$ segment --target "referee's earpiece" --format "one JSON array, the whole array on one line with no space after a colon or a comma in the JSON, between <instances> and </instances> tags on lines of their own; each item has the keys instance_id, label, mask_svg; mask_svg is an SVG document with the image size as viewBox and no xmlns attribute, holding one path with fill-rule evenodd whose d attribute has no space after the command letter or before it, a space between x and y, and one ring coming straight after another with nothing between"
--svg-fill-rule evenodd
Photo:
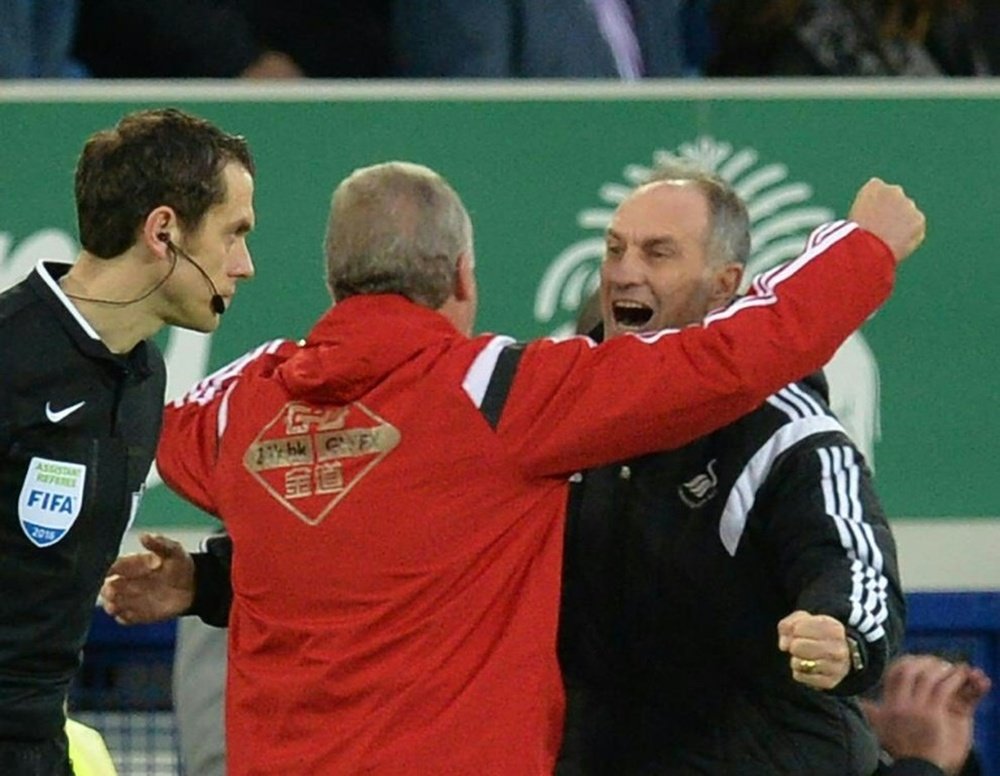
<instances>
[{"instance_id":1,"label":"referee's earpiece","mask_svg":"<svg viewBox=\"0 0 1000 776\"><path fill-rule=\"evenodd\" d=\"M173 273L177 262L176 255L173 255L170 268L167 273L150 288L138 297L125 300L116 300L82 296L63 291L65 295L73 299L95 303L123 307L139 302L147 298L163 285ZM155 234L156 239L173 249L172 252L178 250L172 243L169 232L161 231ZM218 312L218 307L222 306L224 312L224 300L216 292L213 284L212 288L214 296L211 301L213 311ZM218 303L214 300L218 297ZM187 258L186 254L180 253Z\"/></svg>"}]
</instances>

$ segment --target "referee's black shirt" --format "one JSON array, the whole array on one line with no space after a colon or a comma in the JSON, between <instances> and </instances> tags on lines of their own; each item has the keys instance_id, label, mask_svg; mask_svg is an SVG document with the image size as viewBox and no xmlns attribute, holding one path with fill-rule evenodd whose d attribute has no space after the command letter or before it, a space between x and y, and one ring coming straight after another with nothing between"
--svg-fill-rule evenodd
<instances>
[{"instance_id":1,"label":"referee's black shirt","mask_svg":"<svg viewBox=\"0 0 1000 776\"><path fill-rule=\"evenodd\" d=\"M25 280L0 295L0 740L44 740L60 735L64 722L63 704L88 630L99 588L137 505L159 436L165 385L164 361L154 342L141 342L126 356L111 353L57 285L69 265L44 262Z\"/></svg>"}]
</instances>

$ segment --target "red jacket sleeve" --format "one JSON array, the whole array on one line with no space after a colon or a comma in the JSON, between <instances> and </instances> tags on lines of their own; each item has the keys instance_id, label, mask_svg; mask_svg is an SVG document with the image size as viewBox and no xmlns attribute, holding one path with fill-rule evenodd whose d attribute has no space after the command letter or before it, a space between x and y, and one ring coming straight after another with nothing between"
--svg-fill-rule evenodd
<instances>
[{"instance_id":1,"label":"red jacket sleeve","mask_svg":"<svg viewBox=\"0 0 1000 776\"><path fill-rule=\"evenodd\" d=\"M184 498L210 514L218 515L214 500L212 482L218 451L219 440L226 425L229 395L237 386L241 377L250 371L257 360L289 343L283 340L275 340L262 345L202 380L183 396L165 407L163 428L157 451L157 468L165 483Z\"/></svg>"},{"instance_id":2,"label":"red jacket sleeve","mask_svg":"<svg viewBox=\"0 0 1000 776\"><path fill-rule=\"evenodd\" d=\"M585 338L530 344L524 352L497 430L527 471L536 476L561 474L659 450L673 449L742 417L783 386L818 369L831 358L839 345L889 297L894 277L895 260L885 243L852 223L840 221L822 226L811 235L805 252L795 260L758 277L749 295L708 316L702 324L675 331L616 337L598 346Z\"/></svg>"}]
</instances>

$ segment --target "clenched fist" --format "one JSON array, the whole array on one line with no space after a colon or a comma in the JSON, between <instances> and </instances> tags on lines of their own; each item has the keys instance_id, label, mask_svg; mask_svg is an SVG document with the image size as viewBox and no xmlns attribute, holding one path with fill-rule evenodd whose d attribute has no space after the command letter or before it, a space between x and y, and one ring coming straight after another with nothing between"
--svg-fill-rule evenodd
<instances>
[{"instance_id":1,"label":"clenched fist","mask_svg":"<svg viewBox=\"0 0 1000 776\"><path fill-rule=\"evenodd\" d=\"M827 615L814 615L799 609L778 622L778 648L789 654L793 680L817 689L831 689L839 684L850 671L851 663L845 628L841 622Z\"/></svg>"},{"instance_id":2,"label":"clenched fist","mask_svg":"<svg viewBox=\"0 0 1000 776\"><path fill-rule=\"evenodd\" d=\"M859 191L847 217L885 242L899 263L915 251L924 240L926 233L926 218L913 201L900 186L888 184L878 178L871 178Z\"/></svg>"}]
</instances>

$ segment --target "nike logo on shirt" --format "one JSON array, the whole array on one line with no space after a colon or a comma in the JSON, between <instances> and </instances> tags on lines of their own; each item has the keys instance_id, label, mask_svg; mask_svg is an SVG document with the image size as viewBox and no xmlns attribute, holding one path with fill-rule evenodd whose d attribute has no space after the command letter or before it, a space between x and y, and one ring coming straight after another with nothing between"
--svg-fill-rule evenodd
<instances>
[{"instance_id":1,"label":"nike logo on shirt","mask_svg":"<svg viewBox=\"0 0 1000 776\"><path fill-rule=\"evenodd\" d=\"M85 405L85 400L78 403L57 411L52 409L49 402L46 403L45 410L46 416L49 421L53 423L58 423Z\"/></svg>"}]
</instances>

